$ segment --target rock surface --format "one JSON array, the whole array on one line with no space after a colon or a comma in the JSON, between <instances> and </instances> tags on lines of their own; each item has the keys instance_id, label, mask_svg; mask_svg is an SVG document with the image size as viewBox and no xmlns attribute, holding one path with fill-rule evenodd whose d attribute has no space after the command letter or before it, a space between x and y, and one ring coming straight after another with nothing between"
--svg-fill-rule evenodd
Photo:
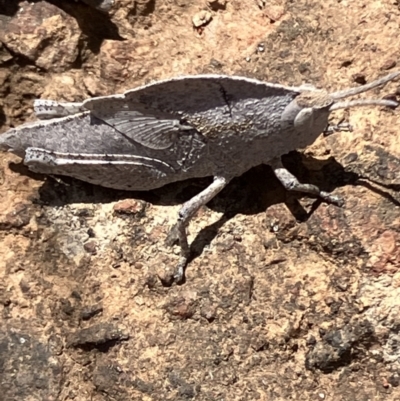
<instances>
[{"instance_id":1,"label":"rock surface","mask_svg":"<svg viewBox=\"0 0 400 401\"><path fill-rule=\"evenodd\" d=\"M30 173L15 156L0 153L0 392L4 401L42 400L285 400L332 400L339 401L398 400L400 389L400 148L398 139L399 111L377 108L359 108L335 115L333 121L348 120L355 131L321 138L303 154L292 152L283 161L299 178L346 198L343 209L302 196L285 193L267 166L259 166L237 179L196 216L189 228L195 258L187 268L185 284L168 286L168 275L178 259L177 249L164 248L163 242L181 204L207 185L208 179L179 183L148 193L126 193L104 189L66 178L52 178ZM297 85L306 82L332 90L355 86L400 67L399 6L394 2L333 1L313 2L239 0L217 1L144 0L23 2L0 0L0 131L33 119L32 100L38 97L70 101L122 91L147 82L183 74L208 73L240 74L273 82ZM394 82L368 96L399 95L399 82ZM192 26L196 15L211 15L206 25Z\"/></svg>"}]
</instances>

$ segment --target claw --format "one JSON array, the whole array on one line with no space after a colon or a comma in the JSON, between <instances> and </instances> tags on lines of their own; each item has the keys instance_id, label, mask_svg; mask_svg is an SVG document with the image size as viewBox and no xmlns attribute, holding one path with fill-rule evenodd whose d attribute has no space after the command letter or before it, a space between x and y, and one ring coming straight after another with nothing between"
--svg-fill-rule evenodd
<instances>
[{"instance_id":1,"label":"claw","mask_svg":"<svg viewBox=\"0 0 400 401\"><path fill-rule=\"evenodd\" d=\"M184 256L183 255L180 259L175 271L174 276L174 281L179 284L180 283L183 281L184 275L184 271L188 261L188 258Z\"/></svg>"},{"instance_id":2,"label":"claw","mask_svg":"<svg viewBox=\"0 0 400 401\"><path fill-rule=\"evenodd\" d=\"M344 200L343 198L339 196L333 195L324 191L321 191L319 195L321 199L322 199L327 202L335 205L339 207L342 207L344 204Z\"/></svg>"}]
</instances>

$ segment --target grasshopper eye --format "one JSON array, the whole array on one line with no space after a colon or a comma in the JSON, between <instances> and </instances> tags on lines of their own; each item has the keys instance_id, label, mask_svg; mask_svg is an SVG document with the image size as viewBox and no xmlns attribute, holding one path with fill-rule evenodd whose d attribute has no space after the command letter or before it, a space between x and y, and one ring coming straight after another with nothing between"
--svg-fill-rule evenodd
<instances>
[{"instance_id":1,"label":"grasshopper eye","mask_svg":"<svg viewBox=\"0 0 400 401\"><path fill-rule=\"evenodd\" d=\"M303 131L309 129L313 126L315 109L311 108L307 108L300 110L300 111L295 118L294 122L294 126L296 129L296 131Z\"/></svg>"}]
</instances>

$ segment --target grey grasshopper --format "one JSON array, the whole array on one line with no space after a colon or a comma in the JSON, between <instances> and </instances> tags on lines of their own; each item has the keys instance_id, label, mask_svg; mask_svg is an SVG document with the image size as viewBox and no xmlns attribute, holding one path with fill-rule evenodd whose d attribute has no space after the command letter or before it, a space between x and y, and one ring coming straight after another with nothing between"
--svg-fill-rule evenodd
<instances>
[{"instance_id":1,"label":"grey grasshopper","mask_svg":"<svg viewBox=\"0 0 400 401\"><path fill-rule=\"evenodd\" d=\"M214 176L213 182L205 189L184 204L179 212L178 219L171 236L180 244L181 256L175 275L176 281L181 281L190 252L186 230L188 224L197 211L214 197L235 177L260 164L268 164L272 166L277 177L286 189L304 192L337 204L341 203L340 198L320 190L315 186L301 182L281 165L280 156L292 150L306 148L326 129L330 113L337 109L363 105L397 106L397 102L389 100L341 100L384 84L400 76L399 71L362 86L332 93L309 86L291 87L235 76L211 75L184 76L154 83L128 91L123 94L92 98L80 103L64 103L46 100L37 100L34 105L36 114L41 120L12 129L0 137L0 148L19 155L30 170L45 174L70 176L91 183L111 188L126 190L151 190L172 182L198 177Z\"/></svg>"}]
</instances>

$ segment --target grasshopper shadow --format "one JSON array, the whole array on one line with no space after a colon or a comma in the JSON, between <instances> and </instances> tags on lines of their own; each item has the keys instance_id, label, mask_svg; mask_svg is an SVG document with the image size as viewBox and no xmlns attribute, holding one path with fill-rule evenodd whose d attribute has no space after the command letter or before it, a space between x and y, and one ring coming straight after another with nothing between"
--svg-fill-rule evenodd
<instances>
[{"instance_id":1,"label":"grasshopper shadow","mask_svg":"<svg viewBox=\"0 0 400 401\"><path fill-rule=\"evenodd\" d=\"M228 186L207 205L212 210L223 213L220 219L214 223L202 229L197 235L191 245L192 259L198 257L206 246L210 244L217 234L220 228L237 214L245 214L250 215L264 212L272 205L284 203L295 219L299 221L306 221L322 202L317 198L307 212L298 200L308 195L300 193L286 191L275 176L271 167L266 165L260 165L231 181ZM156 205L170 206L175 205L181 205L207 187L212 181L211 177L189 180L173 183L152 191L124 191L114 190L90 184L68 177L46 177L42 175L30 172L22 163L17 164L11 163L10 169L29 176L35 179L44 179L44 183L40 188L36 203L49 206L62 206L74 203L108 203L130 198L138 199ZM343 166L332 157L326 160L322 160L294 151L282 157L283 165L298 178L300 182L310 183L319 187L323 191L332 192L337 188L348 185L361 185L379 194L395 204L400 205L389 193L362 180L357 173L346 171ZM171 228L176 221L170 221Z\"/></svg>"},{"instance_id":2,"label":"grasshopper shadow","mask_svg":"<svg viewBox=\"0 0 400 401\"><path fill-rule=\"evenodd\" d=\"M212 181L211 177L186 180L166 185L161 188L150 191L128 191L116 190L86 183L70 177L62 176L46 176L29 171L27 167L22 164L10 163L11 170L38 180L45 180L39 190L39 195L35 202L45 205L58 207L74 203L108 203L130 198L138 199L156 205L170 206L183 204L208 186ZM275 176L271 167L266 165L260 165L248 171L241 176L232 180L225 189L206 205L211 209L222 213L230 218L239 213L244 214L255 214L265 211L269 206L280 203L286 203L296 219L303 220L307 214L300 206L298 200L306 195L299 193L286 191ZM294 174L300 181L316 185L322 190L329 192L340 186L357 183L358 175L354 173L345 172L344 168L333 158L326 160L319 160L311 157L307 157L298 152L292 152L282 157L286 168ZM296 202L300 207L295 207Z\"/></svg>"},{"instance_id":3,"label":"grasshopper shadow","mask_svg":"<svg viewBox=\"0 0 400 401\"><path fill-rule=\"evenodd\" d=\"M278 180L270 166L262 165L250 170L240 177L236 178L216 197L206 206L223 214L219 220L199 232L191 245L192 259L200 255L205 247L211 243L223 225L237 214L256 214L264 212L270 207L276 204L284 203L294 218L298 221L306 221L323 201L316 198L307 212L299 200L307 195L297 192L288 192ZM312 184L327 192L333 192L336 188L357 182L358 177L355 173L347 172L333 157L326 160L320 160L312 157L308 157L298 152L294 151L282 157L283 165L302 182Z\"/></svg>"},{"instance_id":4,"label":"grasshopper shadow","mask_svg":"<svg viewBox=\"0 0 400 401\"><path fill-rule=\"evenodd\" d=\"M250 215L264 212L272 205L284 203L295 219L299 221L306 221L321 203L319 199L315 199L308 211L304 209L299 200L307 195L300 193L286 191L275 176L271 167L266 165L260 165L231 181L228 186L207 205L212 210L223 213L219 220L201 230L197 235L191 245L192 259L200 255L205 247L214 239L223 225L237 214L245 214ZM107 203L129 198L138 199L156 205L170 206L175 205L181 205L207 187L212 181L211 177L189 180L173 183L152 191L119 191L85 183L69 177L46 177L31 172L21 163L9 165L11 169L36 179L46 179L39 190L39 195L35 202L43 205L54 206L62 206L73 203ZM323 191L332 192L337 188L348 185L356 185L363 186L380 195L399 206L399 202L383 189L371 184L356 173L347 171L332 157L326 160L320 160L295 151L282 157L283 164L290 171L302 182L309 183L317 186ZM171 228L176 221L170 221Z\"/></svg>"},{"instance_id":5,"label":"grasshopper shadow","mask_svg":"<svg viewBox=\"0 0 400 401\"><path fill-rule=\"evenodd\" d=\"M285 203L292 215L299 221L306 221L320 203L317 198L308 212L301 205L299 198L306 196L301 193L290 193L286 191L275 176L271 167L265 165L261 165L250 170L241 176L236 178L206 206L223 214L219 220L200 231L191 245L193 258L199 256L204 248L215 238L221 226L237 214L257 214L265 211L274 204ZM180 205L197 194L211 183L212 178L194 179L170 184L156 190L143 192L135 191L119 191L85 183L69 177L47 177L40 189L37 203L50 206L62 206L73 203L107 203L129 198L139 199L152 204L165 206ZM292 152L282 158L285 167L298 177L300 181L316 185L322 190L332 192L335 188L356 182L358 177L355 173L346 173L344 169L333 157L327 160L319 160L311 157L307 157L298 152ZM22 164L14 165L10 168L38 179L45 176L32 173ZM171 227L176 221L170 221Z\"/></svg>"}]
</instances>

